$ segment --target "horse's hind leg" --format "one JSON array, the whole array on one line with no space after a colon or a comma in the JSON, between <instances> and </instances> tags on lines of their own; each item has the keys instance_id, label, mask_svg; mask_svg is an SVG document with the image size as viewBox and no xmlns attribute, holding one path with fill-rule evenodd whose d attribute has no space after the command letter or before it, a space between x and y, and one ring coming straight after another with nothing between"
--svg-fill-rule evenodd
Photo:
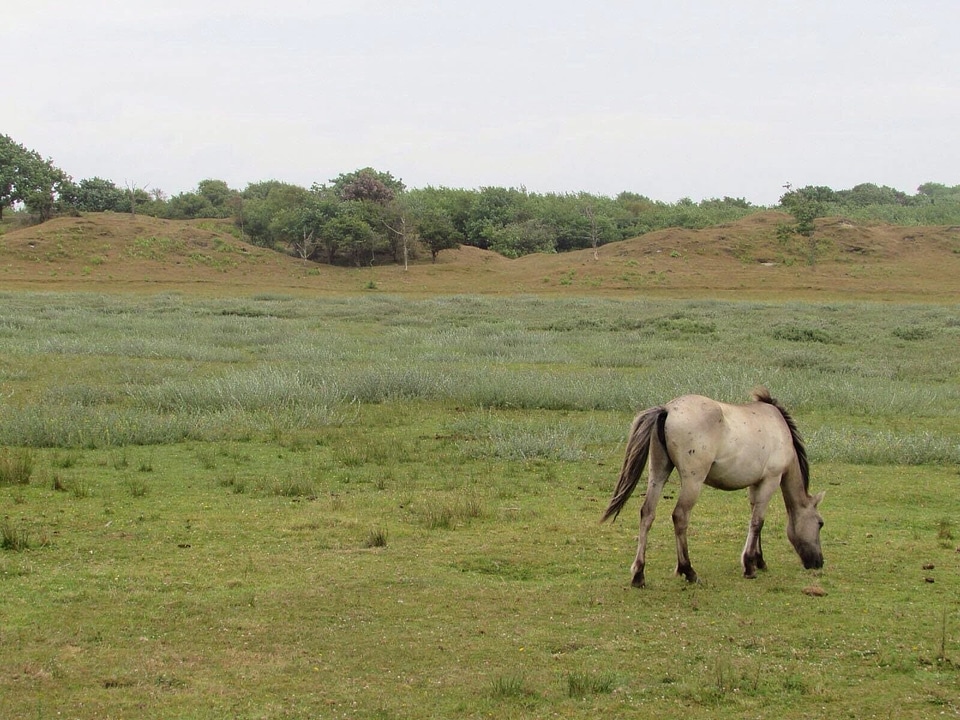
<instances>
[{"instance_id":1,"label":"horse's hind leg","mask_svg":"<svg viewBox=\"0 0 960 720\"><path fill-rule=\"evenodd\" d=\"M766 564L763 558L761 544L761 533L764 522L765 512L773 494L780 483L780 476L764 478L759 484L750 487L749 496L752 510L748 533L741 559L744 577L749 578L754 578L757 570L766 570Z\"/></svg>"},{"instance_id":2,"label":"horse's hind leg","mask_svg":"<svg viewBox=\"0 0 960 720\"><path fill-rule=\"evenodd\" d=\"M638 548L636 558L631 568L632 576L632 586L639 588L644 587L645 583L644 571L645 565L645 554L648 534L654 520L658 503L673 466L665 450L655 438L651 440L649 475L645 499L640 510L640 523L638 535Z\"/></svg>"},{"instance_id":3,"label":"horse's hind leg","mask_svg":"<svg viewBox=\"0 0 960 720\"><path fill-rule=\"evenodd\" d=\"M687 531L691 511L697 500L703 485L703 477L681 477L681 488L678 500L672 515L676 540L678 561L676 571L676 575L683 575L689 583L698 582L698 577L692 567L689 556L687 540Z\"/></svg>"}]
</instances>

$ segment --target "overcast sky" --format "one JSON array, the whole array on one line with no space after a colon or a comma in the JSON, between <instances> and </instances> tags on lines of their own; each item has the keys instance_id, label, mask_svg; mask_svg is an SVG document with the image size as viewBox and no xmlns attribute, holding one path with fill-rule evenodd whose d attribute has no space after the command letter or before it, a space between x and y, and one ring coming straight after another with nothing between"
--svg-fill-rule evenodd
<instances>
[{"instance_id":1,"label":"overcast sky","mask_svg":"<svg viewBox=\"0 0 960 720\"><path fill-rule=\"evenodd\" d=\"M49 158L76 180L96 176L173 194L194 189L200 180L216 177L241 190L250 182L275 179L307 186L368 165L392 173L411 187L523 186L537 192L639 193L663 201L731 196L762 204L775 204L787 183L847 189L861 182L883 183L911 193L926 180L960 185L960 3L955 0L702 0L527 0L467 2L415 0L99 0L33 0L8 4L0 14L0 132Z\"/></svg>"}]
</instances>

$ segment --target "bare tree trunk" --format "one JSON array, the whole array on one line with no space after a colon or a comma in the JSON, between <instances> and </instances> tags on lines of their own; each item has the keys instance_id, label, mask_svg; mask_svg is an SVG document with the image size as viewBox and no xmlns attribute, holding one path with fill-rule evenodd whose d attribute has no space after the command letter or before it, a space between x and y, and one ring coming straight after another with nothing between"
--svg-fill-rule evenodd
<instances>
[{"instance_id":1,"label":"bare tree trunk","mask_svg":"<svg viewBox=\"0 0 960 720\"><path fill-rule=\"evenodd\" d=\"M390 226L384 219L383 224L386 228L400 239L402 245L403 261L405 271L409 270L409 246L406 215L400 213L399 220L399 227ZM396 261L396 256L393 257Z\"/></svg>"},{"instance_id":2,"label":"bare tree trunk","mask_svg":"<svg viewBox=\"0 0 960 720\"><path fill-rule=\"evenodd\" d=\"M303 229L303 237L301 242L295 241L292 243L295 251L304 263L309 259L316 247L314 240L314 233L312 229L309 233Z\"/></svg>"},{"instance_id":3,"label":"bare tree trunk","mask_svg":"<svg viewBox=\"0 0 960 720\"><path fill-rule=\"evenodd\" d=\"M129 181L128 180L125 184L130 197L130 211L132 216L136 217L136 191L140 190L145 192L145 189L149 183L139 186Z\"/></svg>"},{"instance_id":4,"label":"bare tree trunk","mask_svg":"<svg viewBox=\"0 0 960 720\"><path fill-rule=\"evenodd\" d=\"M409 252L407 235L406 220L405 216L401 216L401 237L403 248L404 270L408 271Z\"/></svg>"}]
</instances>

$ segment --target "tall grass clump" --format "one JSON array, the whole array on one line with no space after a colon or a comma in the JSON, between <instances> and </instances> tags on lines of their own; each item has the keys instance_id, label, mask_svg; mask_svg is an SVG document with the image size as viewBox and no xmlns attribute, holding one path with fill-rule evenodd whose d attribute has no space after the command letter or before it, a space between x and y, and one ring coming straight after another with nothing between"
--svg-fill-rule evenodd
<instances>
[{"instance_id":1,"label":"tall grass clump","mask_svg":"<svg viewBox=\"0 0 960 720\"><path fill-rule=\"evenodd\" d=\"M566 678L567 694L570 698L581 699L594 695L607 694L611 693L615 690L617 683L616 677L610 673L592 674L577 671L568 673Z\"/></svg>"},{"instance_id":2,"label":"tall grass clump","mask_svg":"<svg viewBox=\"0 0 960 720\"><path fill-rule=\"evenodd\" d=\"M341 416L338 406L339 396L303 391L301 395L292 390L273 398L261 388L250 395L239 394L215 393L217 399L201 390L206 400L186 399L193 389L180 396L185 401L178 406L162 388L133 395L132 400L137 405L95 406L48 404L29 405L9 413L0 405L0 414L8 419L0 421L0 444L31 447L82 448L87 449L150 445L167 445L189 440L208 441L243 440L275 433L277 429L313 428L338 422Z\"/></svg>"},{"instance_id":3,"label":"tall grass clump","mask_svg":"<svg viewBox=\"0 0 960 720\"><path fill-rule=\"evenodd\" d=\"M637 399L651 394L642 390L648 385L645 378L624 378L622 373L600 368L573 373L564 371L520 370L510 368L493 367L489 368L476 368L453 384L453 398L466 404L478 407L509 409L580 410L628 410L636 407Z\"/></svg>"},{"instance_id":4,"label":"tall grass clump","mask_svg":"<svg viewBox=\"0 0 960 720\"><path fill-rule=\"evenodd\" d=\"M492 680L490 687L490 696L495 699L502 700L533 699L536 695L534 691L528 687L525 679L522 674L509 674L507 675L499 675Z\"/></svg>"},{"instance_id":5,"label":"tall grass clump","mask_svg":"<svg viewBox=\"0 0 960 720\"><path fill-rule=\"evenodd\" d=\"M294 498L307 498L311 499L317 497L317 489L313 480L300 474L285 478L278 478L264 482L263 487L268 494L274 495L279 497Z\"/></svg>"},{"instance_id":6,"label":"tall grass clump","mask_svg":"<svg viewBox=\"0 0 960 720\"><path fill-rule=\"evenodd\" d=\"M30 538L27 529L21 524L16 524L8 517L4 517L0 519L0 549L13 551L17 552L29 549L30 545Z\"/></svg>"},{"instance_id":7,"label":"tall grass clump","mask_svg":"<svg viewBox=\"0 0 960 720\"><path fill-rule=\"evenodd\" d=\"M425 528L432 530L442 529L446 530L453 529L474 519L484 517L485 509L481 499L474 497L466 497L449 500L434 499L426 502L415 510Z\"/></svg>"},{"instance_id":8,"label":"tall grass clump","mask_svg":"<svg viewBox=\"0 0 960 720\"><path fill-rule=\"evenodd\" d=\"M570 430L560 426L526 427L519 425L505 425L494 429L478 446L468 446L464 449L475 457L484 457L524 461L538 459L565 461L573 462L582 459L585 454L582 440L576 437Z\"/></svg>"},{"instance_id":9,"label":"tall grass clump","mask_svg":"<svg viewBox=\"0 0 960 720\"><path fill-rule=\"evenodd\" d=\"M194 419L186 416L163 416L142 408L106 407L86 407L74 405L29 405L18 410L15 419L0 423L0 443L34 447L77 448L93 449L133 445L172 444L190 438L195 428Z\"/></svg>"},{"instance_id":10,"label":"tall grass clump","mask_svg":"<svg viewBox=\"0 0 960 720\"><path fill-rule=\"evenodd\" d=\"M34 462L33 454L28 449L21 449L13 450L5 447L0 453L0 486L9 485L27 485L33 472Z\"/></svg>"},{"instance_id":11,"label":"tall grass clump","mask_svg":"<svg viewBox=\"0 0 960 720\"><path fill-rule=\"evenodd\" d=\"M363 543L363 547L371 549L374 548L382 548L387 546L387 531L381 528L375 528L370 531Z\"/></svg>"},{"instance_id":12,"label":"tall grass clump","mask_svg":"<svg viewBox=\"0 0 960 720\"><path fill-rule=\"evenodd\" d=\"M406 400L435 400L449 395L452 385L450 378L442 372L416 367L403 367L393 368L380 366L358 373L352 379L344 381L344 394L357 401L372 404Z\"/></svg>"},{"instance_id":13,"label":"tall grass clump","mask_svg":"<svg viewBox=\"0 0 960 720\"><path fill-rule=\"evenodd\" d=\"M339 387L318 377L285 368L241 369L218 377L195 379L189 378L168 380L154 387L131 388L130 395L138 406L153 408L162 413L177 413L200 414L235 409L249 411L263 410L282 412L298 408L330 407L342 401L343 394Z\"/></svg>"}]
</instances>

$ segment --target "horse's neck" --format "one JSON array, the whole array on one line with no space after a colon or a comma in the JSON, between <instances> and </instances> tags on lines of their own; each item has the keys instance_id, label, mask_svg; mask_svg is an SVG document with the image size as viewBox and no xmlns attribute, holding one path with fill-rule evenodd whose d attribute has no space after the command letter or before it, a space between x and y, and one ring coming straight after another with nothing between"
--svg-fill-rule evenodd
<instances>
[{"instance_id":1,"label":"horse's neck","mask_svg":"<svg viewBox=\"0 0 960 720\"><path fill-rule=\"evenodd\" d=\"M812 499L804 485L802 474L799 467L799 463L795 460L783 477L781 481L781 488L787 511L792 514L796 510L808 506Z\"/></svg>"}]
</instances>

